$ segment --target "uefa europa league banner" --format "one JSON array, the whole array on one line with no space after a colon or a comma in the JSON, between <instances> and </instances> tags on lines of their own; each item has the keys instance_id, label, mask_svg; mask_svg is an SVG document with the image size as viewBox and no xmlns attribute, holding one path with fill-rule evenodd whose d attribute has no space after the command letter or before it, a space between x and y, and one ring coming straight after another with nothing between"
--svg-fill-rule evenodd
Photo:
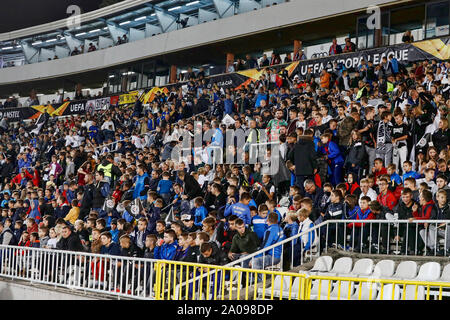
<instances>
[{"instance_id":1,"label":"uefa europa league banner","mask_svg":"<svg viewBox=\"0 0 450 320\"><path fill-rule=\"evenodd\" d=\"M341 54L337 55L314 59L299 61L295 71L292 73L303 77L308 73L308 69L311 68L314 74L320 73L322 69L327 69L332 68L335 62L342 65L347 69L355 68L360 64L362 60L368 61L372 61L375 65L380 63L383 57L388 57L393 54L399 62L404 64L428 59L446 60L450 58L450 45L448 45L450 38L442 38L438 39L428 40L418 42L411 44L402 44L365 50L352 53Z\"/></svg>"},{"instance_id":2,"label":"uefa europa league banner","mask_svg":"<svg viewBox=\"0 0 450 320\"><path fill-rule=\"evenodd\" d=\"M110 98L103 98L94 100L70 101L58 104L33 106L8 109L0 109L0 119L6 118L9 122L15 122L23 120L28 120L37 119L41 114L46 112L52 117L69 116L71 115L91 113L109 108L109 104Z\"/></svg>"}]
</instances>

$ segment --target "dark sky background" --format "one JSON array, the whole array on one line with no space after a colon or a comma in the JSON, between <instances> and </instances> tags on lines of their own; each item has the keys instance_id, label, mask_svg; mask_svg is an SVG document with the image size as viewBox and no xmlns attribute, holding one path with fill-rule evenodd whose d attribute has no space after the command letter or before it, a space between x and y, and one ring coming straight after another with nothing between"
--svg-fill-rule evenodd
<instances>
[{"instance_id":1,"label":"dark sky background","mask_svg":"<svg viewBox=\"0 0 450 320\"><path fill-rule=\"evenodd\" d=\"M16 30L63 19L69 16L66 13L67 8L71 5L79 5L83 13L98 9L102 0L1 0L0 17L0 33Z\"/></svg>"}]
</instances>

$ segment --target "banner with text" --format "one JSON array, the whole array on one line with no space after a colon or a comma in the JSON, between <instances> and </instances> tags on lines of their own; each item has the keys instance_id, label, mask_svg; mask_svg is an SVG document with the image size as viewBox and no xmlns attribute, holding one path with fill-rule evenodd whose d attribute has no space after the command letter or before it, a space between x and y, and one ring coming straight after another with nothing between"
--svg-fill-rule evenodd
<instances>
[{"instance_id":1,"label":"banner with text","mask_svg":"<svg viewBox=\"0 0 450 320\"><path fill-rule=\"evenodd\" d=\"M388 57L393 54L397 60L402 63L407 63L430 59L446 60L450 58L450 46L447 44L450 38L427 40L411 44L402 44L385 47L370 49L352 53L342 54L301 61L300 60L295 70L291 73L294 75L304 76L308 73L308 69L311 68L314 74L318 74L324 69L328 69L332 67L335 62L340 63L347 69L351 69L357 67L363 59L366 61L371 61L376 65L380 63L383 57Z\"/></svg>"}]
</instances>

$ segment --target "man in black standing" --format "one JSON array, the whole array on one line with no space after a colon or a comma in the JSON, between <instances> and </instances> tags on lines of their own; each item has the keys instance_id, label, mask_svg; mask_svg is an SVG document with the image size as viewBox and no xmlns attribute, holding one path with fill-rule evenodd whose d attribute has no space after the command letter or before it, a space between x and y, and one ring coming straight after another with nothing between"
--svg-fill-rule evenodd
<instances>
[{"instance_id":1,"label":"man in black standing","mask_svg":"<svg viewBox=\"0 0 450 320\"><path fill-rule=\"evenodd\" d=\"M317 172L317 157L313 140L313 131L309 129L305 131L305 135L301 136L295 145L294 149L288 156L288 160L290 160L295 164L296 185L300 188L302 196L305 194L304 181L308 179L313 179L314 174Z\"/></svg>"}]
</instances>

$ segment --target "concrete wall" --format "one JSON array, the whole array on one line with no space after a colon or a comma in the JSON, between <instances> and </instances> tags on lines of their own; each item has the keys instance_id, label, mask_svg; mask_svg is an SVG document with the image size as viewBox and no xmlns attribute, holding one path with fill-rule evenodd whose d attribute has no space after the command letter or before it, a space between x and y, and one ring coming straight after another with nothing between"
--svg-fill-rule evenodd
<instances>
[{"instance_id":1,"label":"concrete wall","mask_svg":"<svg viewBox=\"0 0 450 320\"><path fill-rule=\"evenodd\" d=\"M371 5L379 5L406 1L378 0L361 0L357 1L343 0L291 0L293 1L274 6L214 21L207 22L184 29L174 31L118 46L81 55L67 58L0 70L0 85L64 76L103 68L140 60L168 53L199 46L269 30L345 13L363 9Z\"/></svg>"},{"instance_id":2,"label":"concrete wall","mask_svg":"<svg viewBox=\"0 0 450 320\"><path fill-rule=\"evenodd\" d=\"M94 296L71 294L69 290L55 289L54 287L37 285L26 285L21 283L15 282L8 280L0 280L0 300L100 300Z\"/></svg>"}]
</instances>

